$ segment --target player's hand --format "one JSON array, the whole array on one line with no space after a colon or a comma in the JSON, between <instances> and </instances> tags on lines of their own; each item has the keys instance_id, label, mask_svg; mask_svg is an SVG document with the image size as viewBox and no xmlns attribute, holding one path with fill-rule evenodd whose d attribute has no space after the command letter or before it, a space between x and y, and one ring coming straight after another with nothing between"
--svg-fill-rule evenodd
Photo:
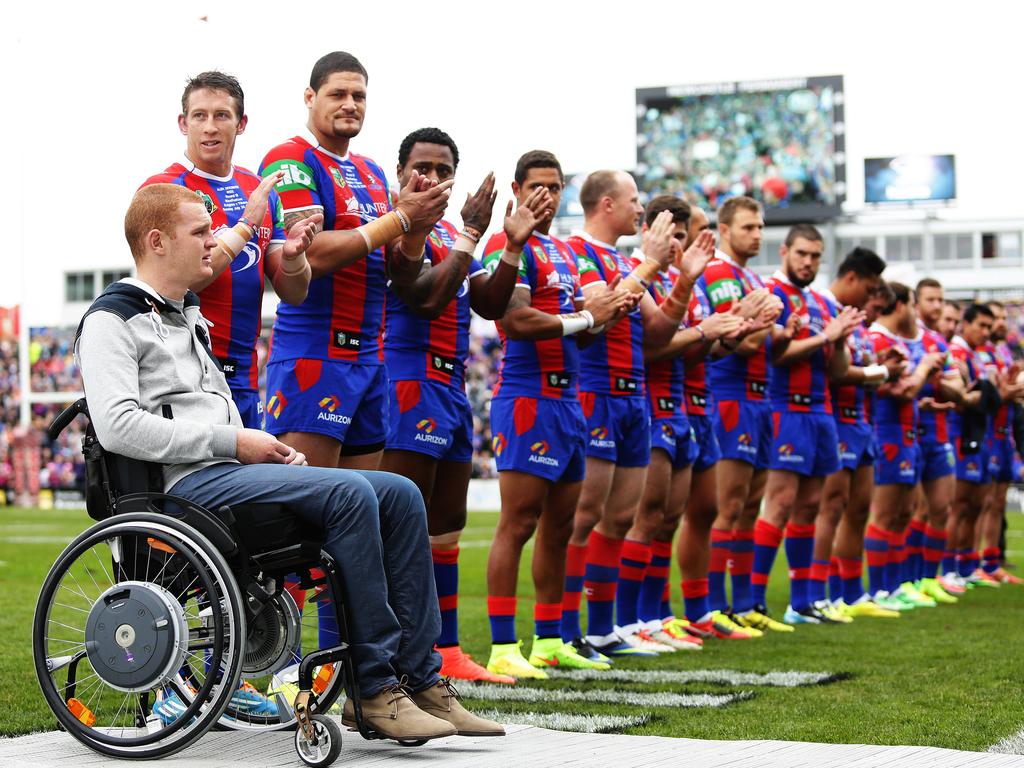
<instances>
[{"instance_id":1,"label":"player's hand","mask_svg":"<svg viewBox=\"0 0 1024 768\"><path fill-rule=\"evenodd\" d=\"M832 344L848 337L858 326L862 324L865 316L862 310L848 306L842 309L838 315L830 320L824 327L822 332Z\"/></svg>"},{"instance_id":2,"label":"player's hand","mask_svg":"<svg viewBox=\"0 0 1024 768\"><path fill-rule=\"evenodd\" d=\"M400 190L396 206L409 220L412 231L419 233L428 232L441 218L446 210L454 179L436 184L414 170L406 186Z\"/></svg>"},{"instance_id":3,"label":"player's hand","mask_svg":"<svg viewBox=\"0 0 1024 768\"><path fill-rule=\"evenodd\" d=\"M698 324L708 342L715 341L724 337L734 337L739 334L748 321L743 319L739 314L727 313L713 313Z\"/></svg>"},{"instance_id":4,"label":"player's hand","mask_svg":"<svg viewBox=\"0 0 1024 768\"><path fill-rule=\"evenodd\" d=\"M271 435L261 430L245 428L238 430L236 438L236 459L243 464L250 464L271 463L282 464L287 463L288 456L295 453L294 449L282 443Z\"/></svg>"},{"instance_id":5,"label":"player's hand","mask_svg":"<svg viewBox=\"0 0 1024 768\"><path fill-rule=\"evenodd\" d=\"M492 171L485 178L474 195L467 195L466 201L461 210L461 217L465 225L474 229L482 235L489 227L497 194L495 190L495 178Z\"/></svg>"},{"instance_id":6,"label":"player's hand","mask_svg":"<svg viewBox=\"0 0 1024 768\"><path fill-rule=\"evenodd\" d=\"M730 311L738 314L744 319L754 319L766 309L771 303L769 299L773 296L766 288L759 288L743 296L740 300L733 305Z\"/></svg>"},{"instance_id":7,"label":"player's hand","mask_svg":"<svg viewBox=\"0 0 1024 768\"><path fill-rule=\"evenodd\" d=\"M956 404L950 401L941 401L937 400L933 397L924 397L919 399L918 404L919 408L924 411L941 412L955 410Z\"/></svg>"},{"instance_id":8,"label":"player's hand","mask_svg":"<svg viewBox=\"0 0 1024 768\"><path fill-rule=\"evenodd\" d=\"M927 376L940 369L946 356L942 353L938 352L931 352L923 355L916 370Z\"/></svg>"},{"instance_id":9,"label":"player's hand","mask_svg":"<svg viewBox=\"0 0 1024 768\"><path fill-rule=\"evenodd\" d=\"M643 295L632 292L621 287L621 276L617 275L607 286L589 288L585 298L583 308L590 312L594 318L594 327L604 326L626 315L634 309Z\"/></svg>"},{"instance_id":10,"label":"player's hand","mask_svg":"<svg viewBox=\"0 0 1024 768\"><path fill-rule=\"evenodd\" d=\"M714 257L715 249L715 238L709 230L704 230L700 234L683 254L680 272L694 282L701 276L710 260Z\"/></svg>"},{"instance_id":11,"label":"player's hand","mask_svg":"<svg viewBox=\"0 0 1024 768\"><path fill-rule=\"evenodd\" d=\"M248 221L257 226L263 221L266 216L269 196L274 187L284 179L284 171L275 171L264 178L249 197L242 215Z\"/></svg>"},{"instance_id":12,"label":"player's hand","mask_svg":"<svg viewBox=\"0 0 1024 768\"><path fill-rule=\"evenodd\" d=\"M295 260L306 251L316 235L320 230L324 218L322 213L317 213L295 223L289 231L282 252L282 258L284 262L290 262ZM285 271L294 272L293 268Z\"/></svg>"},{"instance_id":13,"label":"player's hand","mask_svg":"<svg viewBox=\"0 0 1024 768\"><path fill-rule=\"evenodd\" d=\"M788 318L781 332L781 337L790 342L798 333L802 326L801 316L793 312Z\"/></svg>"},{"instance_id":14,"label":"player's hand","mask_svg":"<svg viewBox=\"0 0 1024 768\"><path fill-rule=\"evenodd\" d=\"M645 257L651 258L659 263L662 269L668 268L672 255L672 246L673 214L668 210L660 212L642 236L642 243L641 248Z\"/></svg>"},{"instance_id":15,"label":"player's hand","mask_svg":"<svg viewBox=\"0 0 1024 768\"><path fill-rule=\"evenodd\" d=\"M514 248L521 249L536 228L548 215L553 203L549 190L544 187L538 187L532 191L522 203L513 211L513 202L509 201L506 207L504 222L504 230L508 242Z\"/></svg>"}]
</instances>

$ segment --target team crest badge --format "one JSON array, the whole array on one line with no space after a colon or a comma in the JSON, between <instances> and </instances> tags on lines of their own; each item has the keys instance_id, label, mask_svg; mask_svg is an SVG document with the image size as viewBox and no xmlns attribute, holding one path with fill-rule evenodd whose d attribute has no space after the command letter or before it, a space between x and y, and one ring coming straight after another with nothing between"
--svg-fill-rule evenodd
<instances>
[{"instance_id":1,"label":"team crest badge","mask_svg":"<svg viewBox=\"0 0 1024 768\"><path fill-rule=\"evenodd\" d=\"M798 311L803 307L803 303L801 297L797 294L793 294L791 297L791 302L793 309Z\"/></svg>"},{"instance_id":2,"label":"team crest badge","mask_svg":"<svg viewBox=\"0 0 1024 768\"><path fill-rule=\"evenodd\" d=\"M428 239L434 248L440 249L443 248L444 244L437 232L432 229L428 236Z\"/></svg>"},{"instance_id":3,"label":"team crest badge","mask_svg":"<svg viewBox=\"0 0 1024 768\"><path fill-rule=\"evenodd\" d=\"M207 213L212 216L218 209L218 207L210 195L198 189L196 193L203 203Z\"/></svg>"},{"instance_id":4,"label":"team crest badge","mask_svg":"<svg viewBox=\"0 0 1024 768\"><path fill-rule=\"evenodd\" d=\"M615 262L610 255L606 254L602 254L602 259L607 269L614 271L618 269Z\"/></svg>"},{"instance_id":5,"label":"team crest badge","mask_svg":"<svg viewBox=\"0 0 1024 768\"><path fill-rule=\"evenodd\" d=\"M542 248L538 248L534 250L534 251L538 260L542 263L548 263L549 259L547 255Z\"/></svg>"},{"instance_id":6,"label":"team crest badge","mask_svg":"<svg viewBox=\"0 0 1024 768\"><path fill-rule=\"evenodd\" d=\"M346 184L344 179L339 168L331 166L330 172L335 182L339 187L344 188Z\"/></svg>"}]
</instances>

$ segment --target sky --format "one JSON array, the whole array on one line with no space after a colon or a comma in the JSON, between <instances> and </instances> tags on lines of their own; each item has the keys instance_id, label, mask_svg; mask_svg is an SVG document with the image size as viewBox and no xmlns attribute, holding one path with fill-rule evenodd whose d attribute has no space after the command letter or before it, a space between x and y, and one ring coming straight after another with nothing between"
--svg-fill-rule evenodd
<instances>
[{"instance_id":1,"label":"sky","mask_svg":"<svg viewBox=\"0 0 1024 768\"><path fill-rule=\"evenodd\" d=\"M324 53L341 48L358 56L369 72L368 112L363 132L350 146L393 174L399 142L412 129L434 124L454 136L462 156L450 219L488 171L497 173L503 208L516 158L527 149L554 150L567 173L635 165L635 88L678 84L837 74L845 76L848 210L862 208L862 158L907 153L956 154L959 202L942 217L1021 217L1019 190L1024 168L1019 135L1024 109L1010 75L1019 71L1020 30L1006 18L1007 4L930 2L730 2L711 5L688 2L602 3L572 2L318 3L314 14L296 3L178 0L174 2L38 3L0 10L0 138L9 151L0 201L13 241L4 251L0 306L23 302L29 323L49 322L60 310L65 269L131 266L122 228L123 212L140 182L179 159L185 143L176 124L185 77L215 67L237 75L245 91L249 126L236 145L235 162L255 170L266 150L300 131L306 119L302 96L313 63Z\"/></svg>"}]
</instances>

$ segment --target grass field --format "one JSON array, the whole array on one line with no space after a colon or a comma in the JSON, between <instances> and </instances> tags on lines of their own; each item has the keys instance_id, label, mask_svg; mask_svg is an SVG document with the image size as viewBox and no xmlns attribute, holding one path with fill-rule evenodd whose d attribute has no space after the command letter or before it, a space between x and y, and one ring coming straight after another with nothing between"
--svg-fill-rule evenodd
<instances>
[{"instance_id":1,"label":"grass field","mask_svg":"<svg viewBox=\"0 0 1024 768\"><path fill-rule=\"evenodd\" d=\"M1024 659L1024 588L1018 587L971 591L958 605L915 611L896 620L861 619L849 626L802 626L794 633L745 642L708 642L703 652L619 662L615 669L676 671L733 670L749 673L796 671L838 674L839 679L826 684L779 688L751 678L736 686L713 682L654 683L553 680L535 686L564 693L603 691L627 703L555 703L553 693L533 702L480 702L477 708L497 708L508 721L527 718L526 713L568 713L596 715L649 714L647 722L626 728L624 732L712 739L776 739L826 742L925 745L980 751L1024 727L1020 672ZM37 592L49 567L63 546L90 522L83 511L0 508L0 736L52 729L56 723L39 694L31 663L30 628ZM483 574L495 513L472 514L463 543L460 599L462 646L478 658L486 658L489 642ZM723 707L685 707L644 695L661 692L679 694L744 694ZM532 589L525 566L520 581L519 635L532 634ZM776 613L781 613L787 596L784 558L779 558L768 597ZM1024 514L1010 515L1010 559L1024 562ZM681 609L677 575L673 574L674 605Z\"/></svg>"}]
</instances>

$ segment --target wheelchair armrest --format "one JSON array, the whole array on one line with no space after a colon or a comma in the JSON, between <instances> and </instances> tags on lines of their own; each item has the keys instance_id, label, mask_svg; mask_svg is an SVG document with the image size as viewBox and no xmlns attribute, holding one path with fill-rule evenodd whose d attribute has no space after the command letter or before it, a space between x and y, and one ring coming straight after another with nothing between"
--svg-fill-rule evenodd
<instances>
[{"instance_id":1,"label":"wheelchair armrest","mask_svg":"<svg viewBox=\"0 0 1024 768\"><path fill-rule=\"evenodd\" d=\"M87 403L84 397L74 402L59 413L47 429L47 436L51 441L56 440L60 433L80 414L85 415L88 419L89 413Z\"/></svg>"},{"instance_id":2,"label":"wheelchair armrest","mask_svg":"<svg viewBox=\"0 0 1024 768\"><path fill-rule=\"evenodd\" d=\"M230 558L237 554L239 549L230 529L211 511L182 497L156 492L126 494L115 501L115 513L148 512L167 515L183 521L195 528L202 534L226 557Z\"/></svg>"}]
</instances>

